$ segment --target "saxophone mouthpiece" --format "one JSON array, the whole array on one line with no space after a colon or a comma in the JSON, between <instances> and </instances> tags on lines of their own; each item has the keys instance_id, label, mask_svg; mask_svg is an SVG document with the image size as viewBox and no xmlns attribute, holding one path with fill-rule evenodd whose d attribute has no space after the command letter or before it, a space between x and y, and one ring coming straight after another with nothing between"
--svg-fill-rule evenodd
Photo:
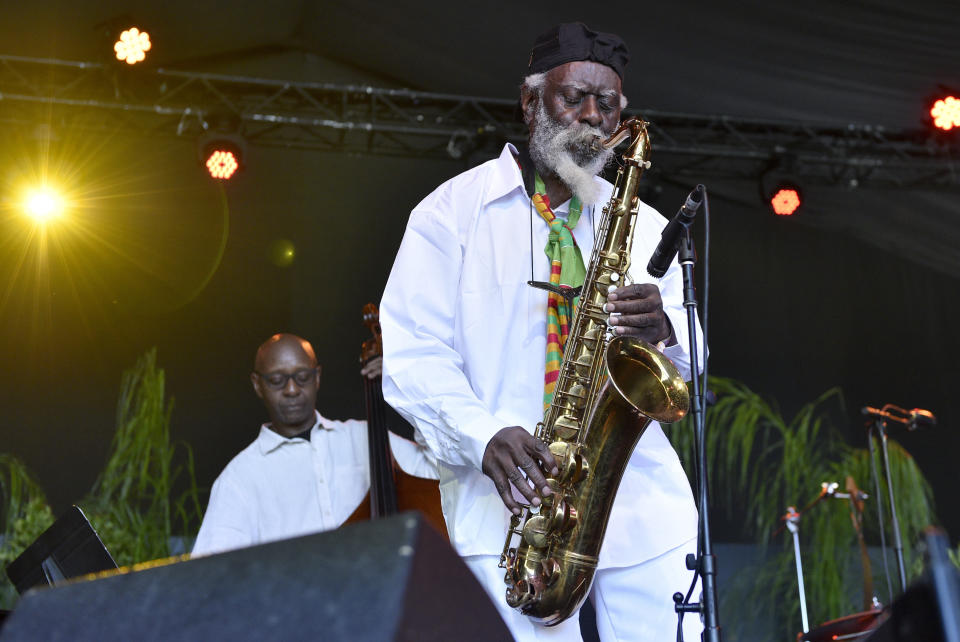
<instances>
[{"instance_id":1,"label":"saxophone mouthpiece","mask_svg":"<svg viewBox=\"0 0 960 642\"><path fill-rule=\"evenodd\" d=\"M616 130L605 140L597 137L592 141L591 146L595 151L608 150L614 148L632 136L633 132L632 128L636 125L646 125L647 123L638 118L634 117L620 123Z\"/></svg>"}]
</instances>

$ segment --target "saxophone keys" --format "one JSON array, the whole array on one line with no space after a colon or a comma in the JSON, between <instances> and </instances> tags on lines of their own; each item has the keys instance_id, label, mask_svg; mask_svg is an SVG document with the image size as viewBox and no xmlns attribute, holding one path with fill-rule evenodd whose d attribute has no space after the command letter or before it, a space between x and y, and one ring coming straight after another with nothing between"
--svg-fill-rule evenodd
<instances>
[{"instance_id":1,"label":"saxophone keys","mask_svg":"<svg viewBox=\"0 0 960 642\"><path fill-rule=\"evenodd\" d=\"M581 468L580 462L582 458L577 454L576 447L568 442L562 442L558 441L553 443L548 447L558 462L558 467L559 471L556 477L560 482L567 483L576 481L579 475Z\"/></svg>"},{"instance_id":2,"label":"saxophone keys","mask_svg":"<svg viewBox=\"0 0 960 642\"><path fill-rule=\"evenodd\" d=\"M588 392L585 386L579 383L575 383L567 392L563 393L565 397L573 407L579 410L585 405Z\"/></svg>"},{"instance_id":3,"label":"saxophone keys","mask_svg":"<svg viewBox=\"0 0 960 642\"><path fill-rule=\"evenodd\" d=\"M546 586L550 586L556 582L561 576L561 570L560 565L555 558L552 557L545 560L541 563L541 572Z\"/></svg>"},{"instance_id":4,"label":"saxophone keys","mask_svg":"<svg viewBox=\"0 0 960 642\"><path fill-rule=\"evenodd\" d=\"M580 424L577 418L569 414L561 415L555 422L554 429L557 436L562 439L570 439L575 437L578 433L580 429Z\"/></svg>"},{"instance_id":5,"label":"saxophone keys","mask_svg":"<svg viewBox=\"0 0 960 642\"><path fill-rule=\"evenodd\" d=\"M512 586L516 584L517 578L517 554L516 549L511 549L510 553L505 560L501 560L500 568L505 568L504 581L507 586Z\"/></svg>"},{"instance_id":6,"label":"saxophone keys","mask_svg":"<svg viewBox=\"0 0 960 642\"><path fill-rule=\"evenodd\" d=\"M536 589L534 585L525 580L520 580L512 586L507 588L506 595L506 600L509 606L513 608L520 608L533 600L536 596Z\"/></svg>"},{"instance_id":7,"label":"saxophone keys","mask_svg":"<svg viewBox=\"0 0 960 642\"><path fill-rule=\"evenodd\" d=\"M561 495L561 490L560 483L558 480L551 477L546 478L546 484L550 489L552 494L544 498L544 502L547 503L551 502L555 496Z\"/></svg>"},{"instance_id":8,"label":"saxophone keys","mask_svg":"<svg viewBox=\"0 0 960 642\"><path fill-rule=\"evenodd\" d=\"M582 453L577 455L578 467L577 475L571 480L575 483L578 483L586 479L590 471L590 462Z\"/></svg>"},{"instance_id":9,"label":"saxophone keys","mask_svg":"<svg viewBox=\"0 0 960 642\"><path fill-rule=\"evenodd\" d=\"M555 504L551 513L550 522L550 531L560 534L568 532L574 528L578 521L578 512L575 507L565 501L558 501Z\"/></svg>"},{"instance_id":10,"label":"saxophone keys","mask_svg":"<svg viewBox=\"0 0 960 642\"><path fill-rule=\"evenodd\" d=\"M597 343L600 337L600 331L596 325L594 325L585 332L582 338L583 343L586 349L593 353L596 349Z\"/></svg>"},{"instance_id":11,"label":"saxophone keys","mask_svg":"<svg viewBox=\"0 0 960 642\"><path fill-rule=\"evenodd\" d=\"M523 539L529 545L537 548L541 548L546 546L548 542L549 526L547 518L541 514L528 519L523 529Z\"/></svg>"},{"instance_id":12,"label":"saxophone keys","mask_svg":"<svg viewBox=\"0 0 960 642\"><path fill-rule=\"evenodd\" d=\"M567 509L565 512L565 517L564 530L567 531L571 530L579 523L579 513L575 505L567 504Z\"/></svg>"}]
</instances>

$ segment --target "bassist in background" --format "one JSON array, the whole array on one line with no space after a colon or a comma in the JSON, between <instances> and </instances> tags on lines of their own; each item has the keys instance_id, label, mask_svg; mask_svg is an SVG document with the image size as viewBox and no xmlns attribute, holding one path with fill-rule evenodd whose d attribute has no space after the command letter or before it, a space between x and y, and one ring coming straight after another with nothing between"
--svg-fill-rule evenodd
<instances>
[{"instance_id":1,"label":"bassist in background","mask_svg":"<svg viewBox=\"0 0 960 642\"><path fill-rule=\"evenodd\" d=\"M370 472L366 421L357 420L340 421L328 419L316 411L316 398L320 382L320 369L310 342L291 334L278 334L271 337L257 349L254 371L250 375L254 390L263 402L271 421L262 425L257 438L228 464L213 485L208 506L192 554L208 554L338 528L364 503L370 487ZM436 477L435 468L419 446L390 433L390 445L398 464L404 471L419 477ZM364 364L363 375L370 379L380 378L380 360L374 360Z\"/></svg>"}]
</instances>

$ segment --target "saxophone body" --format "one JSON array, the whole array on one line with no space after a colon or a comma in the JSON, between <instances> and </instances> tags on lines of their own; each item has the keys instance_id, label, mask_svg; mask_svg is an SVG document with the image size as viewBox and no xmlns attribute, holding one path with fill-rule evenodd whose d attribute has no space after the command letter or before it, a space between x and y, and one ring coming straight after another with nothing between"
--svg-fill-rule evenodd
<instances>
[{"instance_id":1,"label":"saxophone body","mask_svg":"<svg viewBox=\"0 0 960 642\"><path fill-rule=\"evenodd\" d=\"M633 231L639 206L638 181L648 165L649 140L644 120L630 119L600 145L610 149L630 137L610 200L606 203L577 309L571 323L553 399L534 435L546 443L559 464L557 475L547 477L552 493L538 506L528 506L523 513L512 517L499 566L506 569L506 602L543 625L556 625L575 613L589 593L614 499L624 471L637 442L652 419L669 424L684 417L690 404L686 384L674 364L653 346L637 338L612 335L608 330L607 315L602 309L610 288L622 285L629 269Z\"/></svg>"}]
</instances>

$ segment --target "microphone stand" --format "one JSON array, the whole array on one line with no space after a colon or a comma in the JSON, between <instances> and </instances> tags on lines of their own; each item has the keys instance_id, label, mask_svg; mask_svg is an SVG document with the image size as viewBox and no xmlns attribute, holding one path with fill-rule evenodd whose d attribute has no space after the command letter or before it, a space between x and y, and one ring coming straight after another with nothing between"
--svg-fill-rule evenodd
<instances>
[{"instance_id":1,"label":"microphone stand","mask_svg":"<svg viewBox=\"0 0 960 642\"><path fill-rule=\"evenodd\" d=\"M695 294L694 267L696 261L694 245L690 226L684 226L684 235L679 244L678 259L683 275L684 306L686 310L690 343L690 356L693 390L693 412L697 458L697 470L699 482L699 503L698 556L688 555L686 561L687 568L698 572L702 579L702 594L701 603L686 603L682 594L674 594L675 610L679 613L698 613L703 617L704 629L701 640L705 642L718 642L722 639L719 621L719 610L716 588L716 559L713 551L709 525L709 517L707 464L704 417L704 399L700 384L697 336L697 304Z\"/></svg>"},{"instance_id":2,"label":"microphone stand","mask_svg":"<svg viewBox=\"0 0 960 642\"><path fill-rule=\"evenodd\" d=\"M884 574L888 590L888 603L892 603L894 599L894 594L891 581L888 562L885 521L884 517L882 496L880 486L880 477L877 467L874 440L872 436L872 424L868 429L868 448L871 465L871 469L877 500L877 506L882 555L884 567Z\"/></svg>"},{"instance_id":3,"label":"microphone stand","mask_svg":"<svg viewBox=\"0 0 960 642\"><path fill-rule=\"evenodd\" d=\"M794 553L797 577L803 634L809 632L809 624L805 594L805 587L803 575L801 551L799 537L800 518L827 497L846 498L852 498L851 494L836 492L839 484L823 482L821 486L821 492L815 499L800 511L793 506L788 506L784 515L780 519L784 524L774 532L772 537L776 537L785 529L791 533L794 547Z\"/></svg>"},{"instance_id":4,"label":"microphone stand","mask_svg":"<svg viewBox=\"0 0 960 642\"><path fill-rule=\"evenodd\" d=\"M801 514L796 511L795 507L789 506L783 518L786 526L793 538L795 561L797 573L798 586L803 634L809 632L809 627L803 575L800 544L799 541L799 526Z\"/></svg>"},{"instance_id":5,"label":"microphone stand","mask_svg":"<svg viewBox=\"0 0 960 642\"><path fill-rule=\"evenodd\" d=\"M868 439L872 440L874 431L876 432L880 445L883 470L887 485L891 516L891 526L893 533L894 548L897 561L901 592L906 591L906 577L902 539L896 509L889 461L886 430L882 418L878 416L868 432Z\"/></svg>"}]
</instances>

